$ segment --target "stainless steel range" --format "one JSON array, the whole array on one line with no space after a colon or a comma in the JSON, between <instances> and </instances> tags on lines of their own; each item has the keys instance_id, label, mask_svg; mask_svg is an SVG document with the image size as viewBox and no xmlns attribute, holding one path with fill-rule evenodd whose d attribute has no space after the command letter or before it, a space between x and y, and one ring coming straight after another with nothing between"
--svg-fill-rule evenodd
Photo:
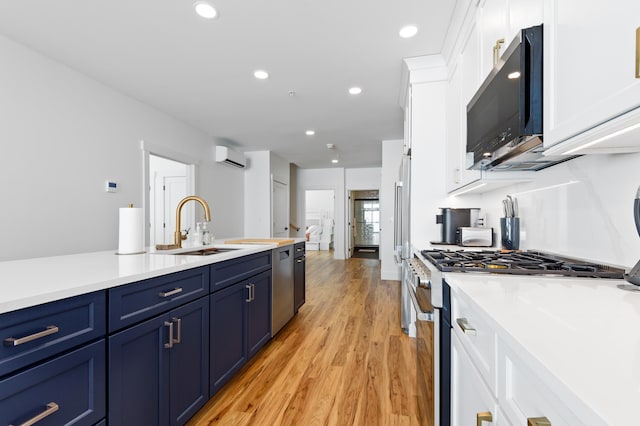
<instances>
[{"instance_id":1,"label":"stainless steel range","mask_svg":"<svg viewBox=\"0 0 640 426\"><path fill-rule=\"evenodd\" d=\"M418 373L418 390L421 401L419 413L421 424L449 425L451 416L451 318L450 289L446 281L446 275L452 273L479 273L578 277L622 279L625 271L615 267L563 257L557 255L536 251L454 251L433 249L421 251L405 262L406 275L403 280L403 284L417 313L415 325L417 341Z\"/></svg>"},{"instance_id":2,"label":"stainless steel range","mask_svg":"<svg viewBox=\"0 0 640 426\"><path fill-rule=\"evenodd\" d=\"M581 277L622 279L625 271L620 268L563 257L547 253L535 251L469 251L421 250L422 256L439 270L443 272L475 272L529 275L543 275Z\"/></svg>"}]
</instances>

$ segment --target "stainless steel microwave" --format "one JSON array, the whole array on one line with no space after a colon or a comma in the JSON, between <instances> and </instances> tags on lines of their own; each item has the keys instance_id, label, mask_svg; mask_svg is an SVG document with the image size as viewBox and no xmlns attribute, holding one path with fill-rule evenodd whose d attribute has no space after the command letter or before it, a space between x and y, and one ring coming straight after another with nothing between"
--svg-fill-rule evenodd
<instances>
[{"instance_id":1,"label":"stainless steel microwave","mask_svg":"<svg viewBox=\"0 0 640 426\"><path fill-rule=\"evenodd\" d=\"M473 157L473 163L466 166L473 169L510 170L538 170L573 157L553 157L543 156L542 134L543 124L543 25L521 29L518 35L509 45L496 65L467 106L467 146L468 158Z\"/></svg>"}]
</instances>

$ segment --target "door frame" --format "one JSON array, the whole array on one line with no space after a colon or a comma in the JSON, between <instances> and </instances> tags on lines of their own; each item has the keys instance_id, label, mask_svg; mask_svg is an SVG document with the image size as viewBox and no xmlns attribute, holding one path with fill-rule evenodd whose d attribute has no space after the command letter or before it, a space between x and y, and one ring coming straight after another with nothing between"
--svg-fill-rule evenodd
<instances>
[{"instance_id":1,"label":"door frame","mask_svg":"<svg viewBox=\"0 0 640 426\"><path fill-rule=\"evenodd\" d=\"M150 215L150 193L153 188L150 176L149 156L154 155L182 163L186 165L186 189L188 194L196 194L198 187L196 177L200 160L185 153L175 151L165 146L148 142L144 140L140 140L140 147L142 156L142 192L143 196L142 205L143 215L145 222L145 246L150 246L155 238L152 234L151 230ZM195 223L195 216L193 220Z\"/></svg>"}]
</instances>

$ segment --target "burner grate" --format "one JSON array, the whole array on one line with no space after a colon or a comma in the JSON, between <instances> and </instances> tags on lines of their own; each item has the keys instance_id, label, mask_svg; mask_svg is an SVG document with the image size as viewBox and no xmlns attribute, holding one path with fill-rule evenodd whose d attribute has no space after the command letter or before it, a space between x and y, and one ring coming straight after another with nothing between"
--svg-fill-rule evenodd
<instances>
[{"instance_id":1,"label":"burner grate","mask_svg":"<svg viewBox=\"0 0 640 426\"><path fill-rule=\"evenodd\" d=\"M579 277L622 279L625 271L619 268L593 263L580 261L542 252L532 251L464 251L434 250L422 250L421 254L430 262L443 272L473 272L496 273L524 275L547 275Z\"/></svg>"}]
</instances>

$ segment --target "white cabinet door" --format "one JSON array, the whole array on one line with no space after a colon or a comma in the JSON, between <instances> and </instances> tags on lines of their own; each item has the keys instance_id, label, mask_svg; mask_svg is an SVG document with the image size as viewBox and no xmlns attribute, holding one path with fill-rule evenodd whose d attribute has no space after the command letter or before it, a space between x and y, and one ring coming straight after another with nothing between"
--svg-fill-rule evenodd
<instances>
[{"instance_id":1,"label":"white cabinet door","mask_svg":"<svg viewBox=\"0 0 640 426\"><path fill-rule=\"evenodd\" d=\"M479 424L484 426L501 424L496 401L478 373L457 336L453 333L452 338L452 376L451 426L465 426ZM484 413L491 413L491 422L485 421L477 423L479 417Z\"/></svg>"},{"instance_id":2,"label":"white cabinet door","mask_svg":"<svg viewBox=\"0 0 640 426\"><path fill-rule=\"evenodd\" d=\"M481 81L484 81L494 66L493 57L493 48L499 40L503 40L502 48L498 51L500 57L506 48L510 40L506 38L507 29L508 23L509 9L507 0L486 0L480 7L478 13L478 20L480 32L480 73Z\"/></svg>"},{"instance_id":3,"label":"white cabinet door","mask_svg":"<svg viewBox=\"0 0 640 426\"><path fill-rule=\"evenodd\" d=\"M637 48L636 32L640 25L640 1L614 0L607 2L591 2L587 5L581 0L545 0L544 62L545 66L544 147L549 147L624 113L640 106L640 78L636 77Z\"/></svg>"}]
</instances>

